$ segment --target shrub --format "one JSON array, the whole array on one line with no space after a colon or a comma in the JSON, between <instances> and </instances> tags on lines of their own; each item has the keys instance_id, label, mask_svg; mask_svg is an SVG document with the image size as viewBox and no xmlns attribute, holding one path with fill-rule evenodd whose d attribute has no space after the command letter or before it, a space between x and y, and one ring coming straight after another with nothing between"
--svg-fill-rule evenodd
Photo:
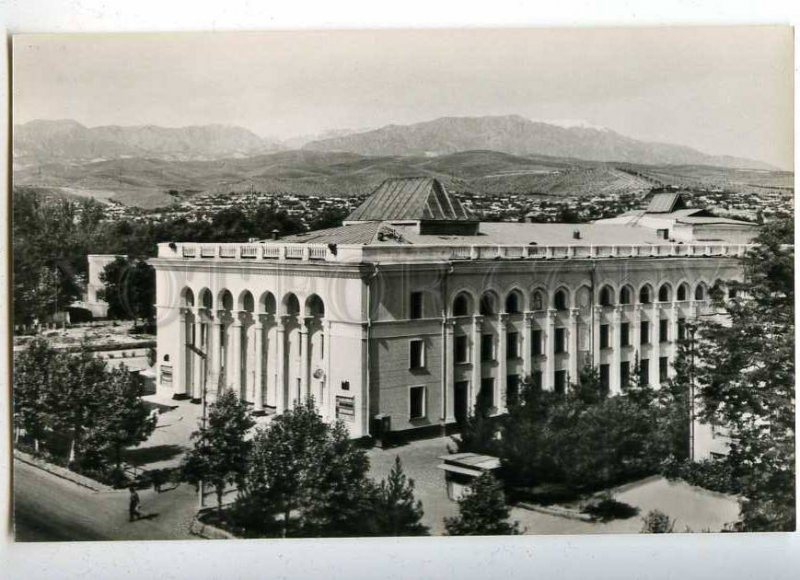
<instances>
[{"instance_id":1,"label":"shrub","mask_svg":"<svg viewBox=\"0 0 800 580\"><path fill-rule=\"evenodd\" d=\"M643 519L642 533L672 533L674 529L675 523L670 517L659 510L651 510Z\"/></svg>"},{"instance_id":2,"label":"shrub","mask_svg":"<svg viewBox=\"0 0 800 580\"><path fill-rule=\"evenodd\" d=\"M628 519L638 514L639 509L626 503L618 501L609 495L606 494L589 501L582 511L592 516L593 519L605 522L617 519Z\"/></svg>"}]
</instances>

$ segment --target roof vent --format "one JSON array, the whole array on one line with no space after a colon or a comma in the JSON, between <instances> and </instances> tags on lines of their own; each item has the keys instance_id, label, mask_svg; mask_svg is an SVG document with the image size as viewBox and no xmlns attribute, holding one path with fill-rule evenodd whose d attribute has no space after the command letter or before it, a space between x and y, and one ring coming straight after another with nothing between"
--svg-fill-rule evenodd
<instances>
[{"instance_id":1,"label":"roof vent","mask_svg":"<svg viewBox=\"0 0 800 580\"><path fill-rule=\"evenodd\" d=\"M581 234L580 230L577 230L577 229L573 231L573 239L581 239Z\"/></svg>"},{"instance_id":2,"label":"roof vent","mask_svg":"<svg viewBox=\"0 0 800 580\"><path fill-rule=\"evenodd\" d=\"M272 240L278 240L279 238L280 231L276 228L271 231L271 236Z\"/></svg>"}]
</instances>

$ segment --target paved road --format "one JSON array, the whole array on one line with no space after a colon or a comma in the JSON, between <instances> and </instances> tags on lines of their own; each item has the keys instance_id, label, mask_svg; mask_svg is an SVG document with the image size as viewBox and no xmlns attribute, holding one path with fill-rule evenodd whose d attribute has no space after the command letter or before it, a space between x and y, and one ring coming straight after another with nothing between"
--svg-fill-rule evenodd
<instances>
[{"instance_id":1,"label":"paved road","mask_svg":"<svg viewBox=\"0 0 800 580\"><path fill-rule=\"evenodd\" d=\"M16 540L24 541L193 539L188 530L196 505L196 497L193 487L185 485L157 494L151 490L140 491L143 513L150 518L133 522L128 521L128 495L127 491L94 492L19 461L14 460L14 511Z\"/></svg>"}]
</instances>

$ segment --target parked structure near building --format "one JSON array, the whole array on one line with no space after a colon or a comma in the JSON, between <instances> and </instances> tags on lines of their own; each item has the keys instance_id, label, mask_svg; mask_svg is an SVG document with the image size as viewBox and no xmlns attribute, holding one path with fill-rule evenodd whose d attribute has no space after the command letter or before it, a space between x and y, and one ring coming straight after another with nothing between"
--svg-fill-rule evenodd
<instances>
[{"instance_id":1,"label":"parked structure near building","mask_svg":"<svg viewBox=\"0 0 800 580\"><path fill-rule=\"evenodd\" d=\"M739 230L755 233L755 227L740 221L731 240L721 228L710 238L678 239L642 222L579 224L477 223L435 178L387 179L340 227L252 243L201 244L164 242L152 263L157 273L158 343L158 388L177 397L213 398L220 387L234 389L259 412L282 412L297 399L313 395L325 419L343 419L355 438L388 428L394 431L440 429L465 417L482 396L495 414L503 414L527 375L547 389L564 390L589 361L598 366L603 382L615 393L637 367L643 380L655 386L668 378L686 320L713 312L708 292L712 285L741 278L740 257L747 251Z\"/></svg>"}]
</instances>

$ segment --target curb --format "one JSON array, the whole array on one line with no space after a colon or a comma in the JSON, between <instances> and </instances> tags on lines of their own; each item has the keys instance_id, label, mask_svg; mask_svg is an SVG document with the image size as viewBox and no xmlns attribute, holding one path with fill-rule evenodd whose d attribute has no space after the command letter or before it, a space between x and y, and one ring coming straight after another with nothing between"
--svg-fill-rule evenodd
<instances>
[{"instance_id":1,"label":"curb","mask_svg":"<svg viewBox=\"0 0 800 580\"><path fill-rule=\"evenodd\" d=\"M189 530L189 533L205 539L216 540L226 540L237 539L237 537L231 533L210 524L205 524L199 520L199 513L193 517Z\"/></svg>"},{"instance_id":2,"label":"curb","mask_svg":"<svg viewBox=\"0 0 800 580\"><path fill-rule=\"evenodd\" d=\"M96 492L113 492L120 491L82 475L60 466L55 465L34 457L24 452L14 449L13 454L14 458L22 462L47 472L55 476L66 480Z\"/></svg>"},{"instance_id":3,"label":"curb","mask_svg":"<svg viewBox=\"0 0 800 580\"><path fill-rule=\"evenodd\" d=\"M521 508L536 512L567 519L582 521L591 523L596 521L588 514L586 514L565 508L557 507L548 507L522 502L515 504Z\"/></svg>"}]
</instances>

